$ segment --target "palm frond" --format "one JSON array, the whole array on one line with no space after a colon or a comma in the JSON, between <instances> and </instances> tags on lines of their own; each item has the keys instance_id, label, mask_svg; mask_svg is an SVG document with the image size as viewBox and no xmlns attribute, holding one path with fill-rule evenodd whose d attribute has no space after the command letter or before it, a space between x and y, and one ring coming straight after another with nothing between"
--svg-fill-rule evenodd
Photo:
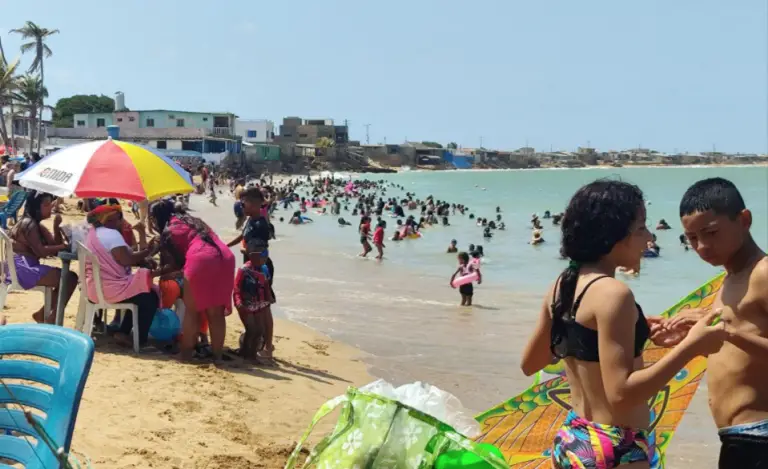
<instances>
[{"instance_id":1,"label":"palm frond","mask_svg":"<svg viewBox=\"0 0 768 469\"><path fill-rule=\"evenodd\" d=\"M22 53L26 53L35 48L36 48L36 42L31 42L23 44L22 44L20 48Z\"/></svg>"}]
</instances>

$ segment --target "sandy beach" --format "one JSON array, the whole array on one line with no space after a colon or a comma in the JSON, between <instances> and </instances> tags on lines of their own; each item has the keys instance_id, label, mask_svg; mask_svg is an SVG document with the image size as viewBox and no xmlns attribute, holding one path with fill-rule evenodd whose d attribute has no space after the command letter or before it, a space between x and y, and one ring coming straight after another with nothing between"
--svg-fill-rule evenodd
<instances>
[{"instance_id":1,"label":"sandy beach","mask_svg":"<svg viewBox=\"0 0 768 469\"><path fill-rule=\"evenodd\" d=\"M184 364L150 346L138 355L117 346L106 336L95 334L96 353L79 412L72 448L79 460L86 454L94 468L221 469L279 468L283 466L295 443L321 404L344 391L350 385L358 386L371 381L360 351L332 340L308 328L289 321L277 319L275 324L278 367L258 367L237 361L218 367L208 364ZM37 292L14 292L9 294L4 313L10 323L31 323L31 314L42 305L42 295ZM228 317L226 346L236 348L243 328L236 314ZM79 297L78 289L65 310L65 326L74 327ZM65 223L84 219L73 210L66 210ZM319 435L334 423L329 420L317 430Z\"/></svg>"}]
</instances>

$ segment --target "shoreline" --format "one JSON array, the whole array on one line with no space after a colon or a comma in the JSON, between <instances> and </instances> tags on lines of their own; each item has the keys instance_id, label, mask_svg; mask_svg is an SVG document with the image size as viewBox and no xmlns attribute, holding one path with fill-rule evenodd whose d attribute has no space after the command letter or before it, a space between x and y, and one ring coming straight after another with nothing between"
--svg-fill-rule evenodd
<instances>
[{"instance_id":1,"label":"shoreline","mask_svg":"<svg viewBox=\"0 0 768 469\"><path fill-rule=\"evenodd\" d=\"M652 164L634 164L617 167L609 165L588 165L581 167L566 167L550 166L530 168L476 168L462 169L452 168L406 167L409 169L402 169L405 167L391 166L386 167L396 172L390 174L417 173L462 172L507 172L530 171L560 171L573 170L577 171L594 170L643 169L643 168L684 169L729 168L744 168L753 167L768 168L768 161L758 163L723 163L703 165L704 164L678 165ZM310 170L309 175L313 177L319 177L323 174L329 173L335 176L342 175L379 175L388 173L378 173L353 170ZM280 172L273 175L287 178L306 177L306 174Z\"/></svg>"}]
</instances>

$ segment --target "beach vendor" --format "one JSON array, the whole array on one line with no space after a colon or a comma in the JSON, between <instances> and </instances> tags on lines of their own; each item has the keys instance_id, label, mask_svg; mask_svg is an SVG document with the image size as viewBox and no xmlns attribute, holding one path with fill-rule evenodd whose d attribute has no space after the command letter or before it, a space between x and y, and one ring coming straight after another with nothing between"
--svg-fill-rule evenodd
<instances>
[{"instance_id":1,"label":"beach vendor","mask_svg":"<svg viewBox=\"0 0 768 469\"><path fill-rule=\"evenodd\" d=\"M572 392L572 409L554 438L552 452L553 466L558 469L619 467L648 468L659 459L648 439L647 427L650 417L648 402L693 358L717 352L727 335L723 324L709 326L715 315L709 315L696 323L685 338L680 332L666 330L660 317L646 318L628 286L614 278L618 266L633 266L639 263L646 242L652 238L646 226L645 203L641 189L624 181L598 180L580 188L571 199L562 221L562 255L570 259L569 265L559 276L545 298L535 330L524 351L521 366L523 372L529 376L551 364L554 357L563 361ZM649 337L657 346L675 346L656 363L645 368L642 353Z\"/></svg>"},{"instance_id":2,"label":"beach vendor","mask_svg":"<svg viewBox=\"0 0 768 469\"><path fill-rule=\"evenodd\" d=\"M182 296L185 308L180 349L182 359L189 359L193 357L198 336L200 319L204 315L209 322L211 353L214 360L224 360L223 350L226 330L226 315L230 314L232 309L232 295L234 287L235 259L231 251L203 221L187 214L177 213L172 201L164 200L154 203L150 209L152 222L156 230L161 233L160 247L167 250L174 256L176 264L181 267L184 276Z\"/></svg>"},{"instance_id":3,"label":"beach vendor","mask_svg":"<svg viewBox=\"0 0 768 469\"><path fill-rule=\"evenodd\" d=\"M42 225L42 221L51 217L54 202L54 198L51 194L33 191L28 194L25 203L24 215L12 229L10 233L13 247L13 260L19 284L23 289L28 290L38 286L49 287L53 288L52 302L50 316L44 319L44 306L32 315L36 322L54 323L57 306L58 292L62 270L56 267L41 264L41 259L55 256L61 251L70 249L60 228L62 220L60 214L55 217L53 223L53 235L46 227ZM65 307L78 285L78 277L75 272L68 272L67 289L64 295Z\"/></svg>"},{"instance_id":4,"label":"beach vendor","mask_svg":"<svg viewBox=\"0 0 768 469\"><path fill-rule=\"evenodd\" d=\"M98 260L100 268L101 287L106 301L110 303L132 303L138 307L139 343L140 347L146 344L150 327L155 314L159 306L159 297L156 291L152 289L152 272L147 268L140 268L133 272L131 267L144 265L151 252L149 248L136 251L126 242L120 230L123 222L121 205L106 204L98 206L89 212L87 218L92 227L88 233L85 244ZM131 310L126 310L118 329L114 335L115 341L122 346L130 347L134 344L131 335L133 323ZM98 301L95 280L91 263L87 261L85 265L87 293L89 300L93 302Z\"/></svg>"}]
</instances>

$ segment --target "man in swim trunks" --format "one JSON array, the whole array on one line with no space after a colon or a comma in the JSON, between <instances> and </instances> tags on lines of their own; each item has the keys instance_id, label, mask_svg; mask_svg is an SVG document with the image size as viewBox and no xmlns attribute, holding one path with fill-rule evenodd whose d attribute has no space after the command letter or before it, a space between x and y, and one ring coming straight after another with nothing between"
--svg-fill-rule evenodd
<instances>
[{"instance_id":1,"label":"man in swim trunks","mask_svg":"<svg viewBox=\"0 0 768 469\"><path fill-rule=\"evenodd\" d=\"M753 218L738 190L730 181L720 178L712 178L697 182L686 191L680 204L680 214L686 235L692 247L702 259L712 265L725 267L727 274L713 306L726 324L727 338L719 352L708 356L708 387L710 407L722 442L719 461L720 469L747 469L768 467L768 381L763 374L768 364L768 259L749 233ZM666 326L670 328L685 328L707 313L701 310L688 310L667 321Z\"/></svg>"}]
</instances>

